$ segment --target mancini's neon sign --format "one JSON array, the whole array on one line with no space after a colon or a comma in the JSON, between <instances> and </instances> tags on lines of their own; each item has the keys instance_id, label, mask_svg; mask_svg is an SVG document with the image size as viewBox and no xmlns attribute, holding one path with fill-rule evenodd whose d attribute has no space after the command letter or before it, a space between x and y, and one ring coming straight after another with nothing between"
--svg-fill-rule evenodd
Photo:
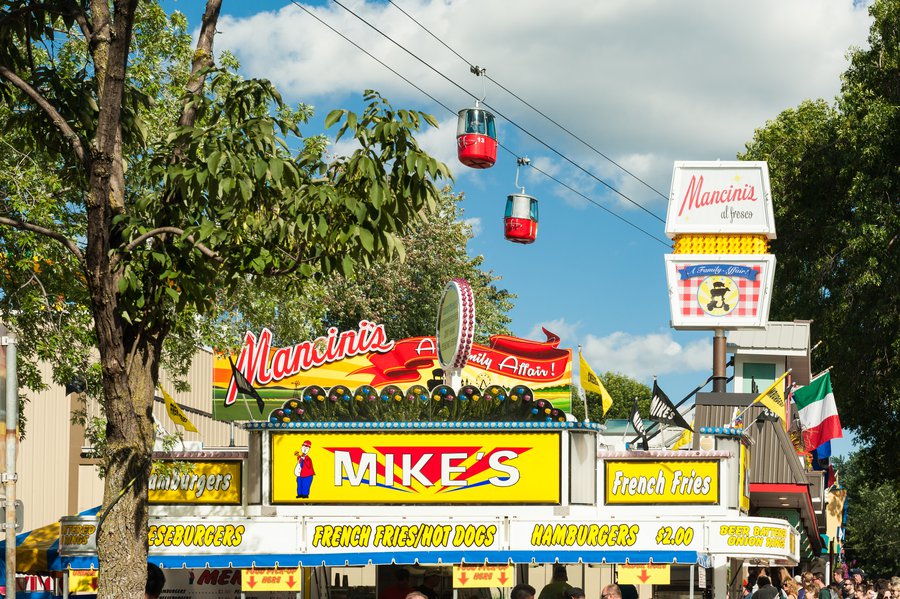
<instances>
[{"instance_id":1,"label":"mancini's neon sign","mask_svg":"<svg viewBox=\"0 0 900 599\"><path fill-rule=\"evenodd\" d=\"M321 337L292 346L274 349L271 348L272 332L267 328L263 328L257 338L248 330L236 364L237 369L247 378L251 385L264 385L290 377L304 371L353 356L362 354L387 352L393 349L394 341L388 339L383 325L363 320L355 331L338 332L336 327L329 328L326 336ZM235 404L237 391L233 377L229 384L224 406Z\"/></svg>"}]
</instances>

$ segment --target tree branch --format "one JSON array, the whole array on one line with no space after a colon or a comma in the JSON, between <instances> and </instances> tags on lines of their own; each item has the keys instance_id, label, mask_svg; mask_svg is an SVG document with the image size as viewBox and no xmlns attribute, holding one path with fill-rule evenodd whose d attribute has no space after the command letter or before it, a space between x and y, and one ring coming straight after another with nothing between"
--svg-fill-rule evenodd
<instances>
[{"instance_id":1,"label":"tree branch","mask_svg":"<svg viewBox=\"0 0 900 599\"><path fill-rule=\"evenodd\" d=\"M88 164L88 158L81 141L77 134L68 123L52 105L37 91L15 73L4 66L0 64L0 75L22 91L40 108L48 115L51 121L62 134L72 147L78 160L87 168Z\"/></svg>"},{"instance_id":2,"label":"tree branch","mask_svg":"<svg viewBox=\"0 0 900 599\"><path fill-rule=\"evenodd\" d=\"M208 0L203 18L200 32L198 37L197 46L193 55L191 74L185 90L192 96L202 93L205 77L204 70L214 65L213 52L213 42L222 0ZM196 110L188 99L184 105L179 120L179 126L192 126L196 119Z\"/></svg>"},{"instance_id":3,"label":"tree branch","mask_svg":"<svg viewBox=\"0 0 900 599\"><path fill-rule=\"evenodd\" d=\"M44 227L26 222L0 216L0 225L6 225L21 230L33 232L43 235L59 242L67 249L83 264L84 256L80 249L69 239L60 233Z\"/></svg>"},{"instance_id":4,"label":"tree branch","mask_svg":"<svg viewBox=\"0 0 900 599\"><path fill-rule=\"evenodd\" d=\"M184 235L184 230L176 227L167 226L156 228L141 235L129 243L122 252L122 254L130 253L142 243L151 238L159 236L168 233L180 235ZM188 235L184 238L200 251L205 256L221 264L224 264L224 259L216 252L202 244L194 240L193 236ZM113 259L113 268L117 265L118 259Z\"/></svg>"},{"instance_id":5,"label":"tree branch","mask_svg":"<svg viewBox=\"0 0 900 599\"><path fill-rule=\"evenodd\" d=\"M68 3L70 11L74 14L76 21L81 29L87 43L90 44L93 33L91 27L86 18L85 12L81 10L75 2L70 1Z\"/></svg>"}]
</instances>

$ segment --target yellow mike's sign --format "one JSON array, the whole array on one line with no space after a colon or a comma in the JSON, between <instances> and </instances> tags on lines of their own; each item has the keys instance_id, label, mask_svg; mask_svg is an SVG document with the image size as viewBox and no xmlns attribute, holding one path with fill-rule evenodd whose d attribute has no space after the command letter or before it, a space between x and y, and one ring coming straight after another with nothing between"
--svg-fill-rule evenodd
<instances>
[{"instance_id":1,"label":"yellow mike's sign","mask_svg":"<svg viewBox=\"0 0 900 599\"><path fill-rule=\"evenodd\" d=\"M558 504L561 499L561 454L559 433L378 433L272 433L272 503L411 504Z\"/></svg>"},{"instance_id":2,"label":"yellow mike's sign","mask_svg":"<svg viewBox=\"0 0 900 599\"><path fill-rule=\"evenodd\" d=\"M698 460L634 461L614 461L610 460L605 462L605 501L607 505L625 504L719 504L719 462Z\"/></svg>"},{"instance_id":3,"label":"yellow mike's sign","mask_svg":"<svg viewBox=\"0 0 900 599\"><path fill-rule=\"evenodd\" d=\"M242 486L241 471L241 461L194 461L187 464L187 468L183 470L175 467L173 462L154 463L149 482L148 496L150 504L203 504L236 505L241 503L241 490Z\"/></svg>"}]
</instances>

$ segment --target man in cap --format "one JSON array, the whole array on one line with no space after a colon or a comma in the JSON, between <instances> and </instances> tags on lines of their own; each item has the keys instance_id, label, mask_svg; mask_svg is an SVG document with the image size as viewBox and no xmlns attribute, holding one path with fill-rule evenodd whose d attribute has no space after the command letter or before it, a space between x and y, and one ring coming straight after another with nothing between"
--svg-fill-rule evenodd
<instances>
[{"instance_id":1,"label":"man in cap","mask_svg":"<svg viewBox=\"0 0 900 599\"><path fill-rule=\"evenodd\" d=\"M294 471L297 481L297 498L301 498L305 499L309 497L310 490L313 478L315 474L311 457L308 455L311 445L311 440L305 440L302 445L301 452L293 452L297 459L297 464Z\"/></svg>"},{"instance_id":2,"label":"man in cap","mask_svg":"<svg viewBox=\"0 0 900 599\"><path fill-rule=\"evenodd\" d=\"M572 587L567 583L567 571L565 566L561 564L554 564L551 582L544 586L539 595L538 599L564 599L564 592Z\"/></svg>"}]
</instances>

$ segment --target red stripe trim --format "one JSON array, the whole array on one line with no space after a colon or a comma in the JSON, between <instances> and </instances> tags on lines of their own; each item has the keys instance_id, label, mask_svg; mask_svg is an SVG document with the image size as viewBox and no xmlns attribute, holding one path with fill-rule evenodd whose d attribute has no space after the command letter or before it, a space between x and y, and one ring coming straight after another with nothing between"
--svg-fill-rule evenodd
<instances>
[{"instance_id":1,"label":"red stripe trim","mask_svg":"<svg viewBox=\"0 0 900 599\"><path fill-rule=\"evenodd\" d=\"M750 483L750 494L757 493L788 494L801 494L805 496L809 517L812 522L805 518L801 518L806 524L807 528L813 531L807 536L818 538L818 533L816 521L816 515L811 502L811 499L807 485L795 484L759 483ZM811 544L815 542L811 539Z\"/></svg>"},{"instance_id":2,"label":"red stripe trim","mask_svg":"<svg viewBox=\"0 0 900 599\"><path fill-rule=\"evenodd\" d=\"M791 494L796 493L808 495L808 489L807 485L795 484L763 483L750 483L750 493L768 493Z\"/></svg>"}]
</instances>

